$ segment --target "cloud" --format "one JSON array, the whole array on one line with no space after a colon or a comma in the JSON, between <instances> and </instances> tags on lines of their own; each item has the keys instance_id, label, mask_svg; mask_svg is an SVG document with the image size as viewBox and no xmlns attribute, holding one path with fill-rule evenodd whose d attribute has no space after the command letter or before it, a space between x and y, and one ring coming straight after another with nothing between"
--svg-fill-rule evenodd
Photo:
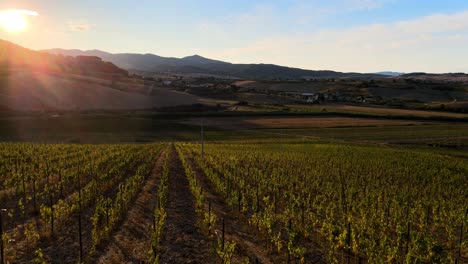
<instances>
[{"instance_id":1,"label":"cloud","mask_svg":"<svg viewBox=\"0 0 468 264\"><path fill-rule=\"evenodd\" d=\"M68 24L69 30L79 32L85 32L89 31L92 27L92 25L88 23L84 22L69 22Z\"/></svg>"},{"instance_id":2,"label":"cloud","mask_svg":"<svg viewBox=\"0 0 468 264\"><path fill-rule=\"evenodd\" d=\"M211 57L238 62L257 62L274 63L313 69L332 69L344 71L370 71L385 70L442 72L453 71L468 71L468 63L464 58L468 58L468 10L450 14L437 14L413 19L382 24L373 24L356 27L320 30L316 31L310 30L304 33L287 33L259 38L242 45L209 54Z\"/></svg>"},{"instance_id":3,"label":"cloud","mask_svg":"<svg viewBox=\"0 0 468 264\"><path fill-rule=\"evenodd\" d=\"M316 24L325 19L340 14L373 9L380 8L387 4L399 0L292 0L292 3L285 7L278 4L271 3L257 4L243 11L230 14L217 18L211 18L200 21L196 28L200 33L215 39L227 42L231 41L233 36L238 36L233 42L244 42L255 38L271 36L277 32L292 31L298 31L317 26Z\"/></svg>"},{"instance_id":4,"label":"cloud","mask_svg":"<svg viewBox=\"0 0 468 264\"><path fill-rule=\"evenodd\" d=\"M330 16L340 14L361 11L366 11L381 8L388 4L397 0L306 0L300 0L295 2L288 11L289 15L295 18L295 20L301 23L307 23Z\"/></svg>"},{"instance_id":5,"label":"cloud","mask_svg":"<svg viewBox=\"0 0 468 264\"><path fill-rule=\"evenodd\" d=\"M394 1L391 0L344 0L341 4L349 10L367 10L374 9L382 7L386 4L387 4Z\"/></svg>"},{"instance_id":6,"label":"cloud","mask_svg":"<svg viewBox=\"0 0 468 264\"><path fill-rule=\"evenodd\" d=\"M275 7L271 5L256 5L251 9L243 12L227 15L217 19L210 19L201 21L198 26L198 30L204 33L212 35L244 35L253 33L256 35L275 30L275 26L278 22L277 11Z\"/></svg>"},{"instance_id":7,"label":"cloud","mask_svg":"<svg viewBox=\"0 0 468 264\"><path fill-rule=\"evenodd\" d=\"M202 21L198 26L198 30L202 32L202 33L213 34L217 34L215 35L222 34L223 32L222 28L218 25L214 23L212 23L208 21Z\"/></svg>"},{"instance_id":8,"label":"cloud","mask_svg":"<svg viewBox=\"0 0 468 264\"><path fill-rule=\"evenodd\" d=\"M8 12L24 15L33 16L38 16L39 14L35 11L26 10L18 9L12 9L7 11Z\"/></svg>"}]
</instances>

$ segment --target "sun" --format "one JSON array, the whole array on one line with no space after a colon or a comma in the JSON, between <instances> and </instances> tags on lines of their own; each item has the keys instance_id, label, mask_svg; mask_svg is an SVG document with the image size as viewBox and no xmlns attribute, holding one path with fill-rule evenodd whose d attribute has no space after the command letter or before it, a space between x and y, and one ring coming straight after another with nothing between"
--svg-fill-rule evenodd
<instances>
[{"instance_id":1,"label":"sun","mask_svg":"<svg viewBox=\"0 0 468 264\"><path fill-rule=\"evenodd\" d=\"M17 32L22 32L26 30L28 26L28 21L24 14L20 12L16 12L13 10L8 10L10 11L1 12L0 15L0 25L6 30L10 32L16 33Z\"/></svg>"}]
</instances>

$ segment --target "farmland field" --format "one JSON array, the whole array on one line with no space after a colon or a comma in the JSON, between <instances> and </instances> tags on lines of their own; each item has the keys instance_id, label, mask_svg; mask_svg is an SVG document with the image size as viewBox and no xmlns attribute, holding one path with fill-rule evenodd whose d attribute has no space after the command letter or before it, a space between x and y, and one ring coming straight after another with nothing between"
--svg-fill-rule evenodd
<instances>
[{"instance_id":1,"label":"farmland field","mask_svg":"<svg viewBox=\"0 0 468 264\"><path fill-rule=\"evenodd\" d=\"M111 81L88 77L68 75L57 75L24 71L18 71L5 74L0 73L0 107L7 109L19 111L73 110L136 109L150 109L156 107L163 107L184 104L191 104L203 102L214 104L214 100L208 100L187 94L173 91L159 87L150 87L138 86L133 84L117 83L111 86Z\"/></svg>"},{"instance_id":2,"label":"farmland field","mask_svg":"<svg viewBox=\"0 0 468 264\"><path fill-rule=\"evenodd\" d=\"M465 46L468 42L468 1L420 1L424 6L399 0L271 1L80 1L4 1L0 1L0 264L416 264L468 264L468 77Z\"/></svg>"},{"instance_id":3,"label":"farmland field","mask_svg":"<svg viewBox=\"0 0 468 264\"><path fill-rule=\"evenodd\" d=\"M466 235L468 187L468 161L465 156L455 155L436 149L416 149L341 142L331 143L305 139L282 140L239 140L208 142L203 147L195 143L170 143L99 145L0 143L0 196L5 260L11 263L76 263L80 260L85 263L188 263L328 263L455 263L466 263L468 259L468 239Z\"/></svg>"},{"instance_id":4,"label":"farmland field","mask_svg":"<svg viewBox=\"0 0 468 264\"><path fill-rule=\"evenodd\" d=\"M413 121L399 120L389 120L366 118L334 117L285 117L281 118L275 117L236 117L232 118L222 117L217 118L205 118L205 124L208 126L221 128L234 129L265 128L285 128L289 129L302 128L352 127L379 126L394 126L421 125L426 123L430 123L434 124L434 122ZM188 124L200 125L201 121L201 118L194 118L187 121Z\"/></svg>"}]
</instances>

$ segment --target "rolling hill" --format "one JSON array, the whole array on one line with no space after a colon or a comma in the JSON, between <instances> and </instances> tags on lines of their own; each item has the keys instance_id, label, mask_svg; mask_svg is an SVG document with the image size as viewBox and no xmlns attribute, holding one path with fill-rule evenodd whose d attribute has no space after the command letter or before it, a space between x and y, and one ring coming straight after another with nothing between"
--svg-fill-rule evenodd
<instances>
[{"instance_id":1,"label":"rolling hill","mask_svg":"<svg viewBox=\"0 0 468 264\"><path fill-rule=\"evenodd\" d=\"M183 105L189 105L206 101L199 97L158 87L148 87L127 77L128 72L110 63L95 57L69 57L38 52L27 49L6 41L0 40L0 110L30 111L69 110L75 111L100 110L147 109Z\"/></svg>"},{"instance_id":2,"label":"rolling hill","mask_svg":"<svg viewBox=\"0 0 468 264\"><path fill-rule=\"evenodd\" d=\"M398 77L405 79L410 79L424 81L429 81L448 82L453 82L468 83L468 74L464 73L451 73L439 74L421 73L417 72L415 73L405 74Z\"/></svg>"},{"instance_id":3,"label":"rolling hill","mask_svg":"<svg viewBox=\"0 0 468 264\"><path fill-rule=\"evenodd\" d=\"M318 71L287 67L270 64L236 64L220 61L208 59L197 55L181 58L162 57L154 54L132 54L128 53L114 54L96 50L85 51L77 50L51 49L49 50L43 50L43 52L69 56L98 56L104 60L109 61L125 69L148 72L167 72L185 74L200 74L224 76L246 79L309 78L369 78L384 77L383 75L373 74L347 73L323 70Z\"/></svg>"},{"instance_id":4,"label":"rolling hill","mask_svg":"<svg viewBox=\"0 0 468 264\"><path fill-rule=\"evenodd\" d=\"M0 69L4 70L7 69L11 70L18 69L24 70L27 69L37 71L55 73L93 74L105 74L128 75L128 72L118 67L112 63L102 61L99 57L87 56L80 56L74 57L59 55L54 55L30 50L19 46L8 41L0 40Z\"/></svg>"}]
</instances>

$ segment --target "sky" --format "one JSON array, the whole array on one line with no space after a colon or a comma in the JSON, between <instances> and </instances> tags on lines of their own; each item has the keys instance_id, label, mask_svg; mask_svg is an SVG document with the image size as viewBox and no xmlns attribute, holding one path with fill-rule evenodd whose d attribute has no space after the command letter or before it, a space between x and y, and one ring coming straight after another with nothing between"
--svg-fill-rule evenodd
<instances>
[{"instance_id":1,"label":"sky","mask_svg":"<svg viewBox=\"0 0 468 264\"><path fill-rule=\"evenodd\" d=\"M332 70L348 72L369 72L388 71L411 72L468 72L468 0L460 0L275 0L266 1L242 0L233 1L215 0L131 0L0 0L0 10L16 9L37 12L38 16L26 16L30 26L23 32L12 33L0 28L0 39L8 40L34 50L57 48L90 50L97 49L114 53L151 53L168 57L182 57L196 54L206 57L236 63L269 63L315 70Z\"/></svg>"}]
</instances>

